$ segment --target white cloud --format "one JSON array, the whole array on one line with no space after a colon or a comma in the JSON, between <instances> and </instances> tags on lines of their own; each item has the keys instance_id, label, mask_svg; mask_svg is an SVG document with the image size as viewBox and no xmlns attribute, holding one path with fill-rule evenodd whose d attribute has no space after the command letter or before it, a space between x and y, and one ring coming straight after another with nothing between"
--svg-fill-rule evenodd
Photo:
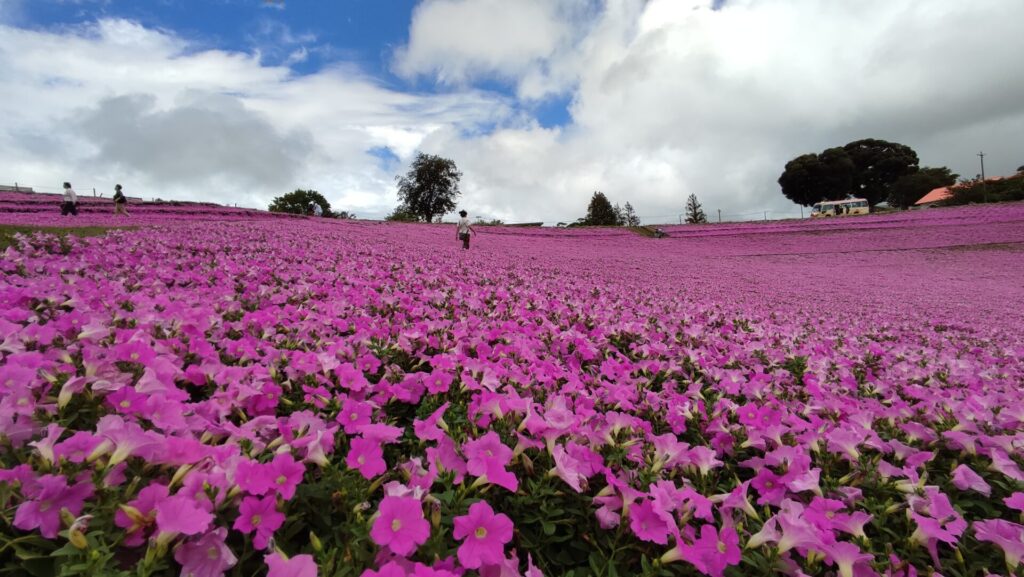
<instances>
[{"instance_id":1,"label":"white cloud","mask_svg":"<svg viewBox=\"0 0 1024 577\"><path fill-rule=\"evenodd\" d=\"M396 51L394 63L396 73L408 77L428 75L445 84L460 85L478 77L494 77L507 80L529 77L524 96L536 98L549 91L558 91L566 88L563 75L572 76L570 71L561 69L553 71L549 68L580 39L593 12L592 2L585 0L518 0L514 2L503 0L425 0L415 8L409 34L409 44Z\"/></svg>"},{"instance_id":2,"label":"white cloud","mask_svg":"<svg viewBox=\"0 0 1024 577\"><path fill-rule=\"evenodd\" d=\"M317 188L336 206L369 216L387 214L395 203L394 173L366 151L386 145L406 161L426 134L443 126L471 126L497 123L510 112L503 99L474 91L443 95L408 94L389 89L350 66L331 66L314 75L297 76L284 66L266 66L257 55L199 48L170 32L151 29L126 20L102 20L70 29L43 32L0 25L0 78L4 78L5 96L0 101L0 179L53 189L66 179L87 190L95 186L101 193L117 182L145 197L182 198L263 207L274 197L295 187Z\"/></svg>"},{"instance_id":3,"label":"white cloud","mask_svg":"<svg viewBox=\"0 0 1024 577\"><path fill-rule=\"evenodd\" d=\"M169 32L122 20L103 20L76 28L42 31L0 25L0 74L5 86L0 115L0 179L41 185L71 179L84 188L133 178L130 189L160 191L152 196L209 199L260 207L291 186L320 189L335 204L364 216L385 215L395 204L394 176L417 149L454 159L464 174L462 204L474 214L514 221L571 220L581 215L593 190L603 190L615 202L631 202L639 214L665 221L680 213L687 194L697 193L710 216L799 212L780 195L776 181L787 159L868 136L905 143L917 149L924 165L945 165L968 177L978 172L976 152L984 149L988 174L1006 174L1023 164L1020 135L1024 133L1024 77L1016 73L1024 39L1016 30L1024 15L1024 3L995 0L867 0L825 3L815 0L729 0L720 11L709 10L710 0L477 0L425 0L413 14L409 43L395 53L394 69L409 78L432 78L444 88L437 94L402 91L373 78L342 60L311 75L297 75L285 65L270 65L257 54L208 49ZM544 128L523 112L554 95L570 100L571 121L562 127ZM294 63L318 49L316 39L271 26L266 32L287 47L275 60ZM473 88L496 81L508 83L514 96L502 96ZM227 141L188 141L192 130L200 137L227 136ZM0 0L0 18L18 4ZM383 161L378 155L385 147L399 159Z\"/></svg>"},{"instance_id":4,"label":"white cloud","mask_svg":"<svg viewBox=\"0 0 1024 577\"><path fill-rule=\"evenodd\" d=\"M452 153L471 179L465 201L509 218L563 220L581 215L591 191L601 189L617 202L630 201L642 215L678 215L689 192L696 192L712 215L720 207L727 216L770 210L777 215L800 212L780 195L776 180L787 159L868 136L902 142L919 151L922 164L947 165L964 175L975 175L978 149L985 149L987 173L1009 173L1022 162L1019 134L1024 134L1024 77L1016 73L1018 55L1024 53L1024 36L1015 32L1024 13L1024 3L892 0L864 0L854 3L823 3L816 0L729 0L721 11L710 10L711 1L653 0L608 0L600 17L582 26L587 32L571 48L534 53L540 64L501 67L521 94L548 94L552 86L572 82L572 123L561 130L506 128L468 142L449 133L435 132L427 142ZM448 52L444 69L488 76L474 50L489 50L470 35L447 41L461 50ZM413 21L413 32L430 21ZM419 48L414 35L408 51Z\"/></svg>"}]
</instances>

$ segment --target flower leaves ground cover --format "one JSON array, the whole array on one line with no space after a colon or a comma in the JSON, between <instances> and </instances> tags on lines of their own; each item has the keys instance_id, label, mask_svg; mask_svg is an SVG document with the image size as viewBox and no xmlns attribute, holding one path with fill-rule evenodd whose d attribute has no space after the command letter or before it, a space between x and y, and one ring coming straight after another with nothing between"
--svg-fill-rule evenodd
<instances>
[{"instance_id":1,"label":"flower leaves ground cover","mask_svg":"<svg viewBox=\"0 0 1024 577\"><path fill-rule=\"evenodd\" d=\"M737 227L728 234L647 239L626 231L487 230L467 253L449 241L450 229L427 226L241 217L217 223L162 215L140 227L90 238L19 236L0 266L0 572L39 575L798 575L884 576L1019 574L1024 493L1021 313L1024 209L1012 206L1002 211L967 208L885 219ZM947 248L999 241L1000 250Z\"/></svg>"}]
</instances>

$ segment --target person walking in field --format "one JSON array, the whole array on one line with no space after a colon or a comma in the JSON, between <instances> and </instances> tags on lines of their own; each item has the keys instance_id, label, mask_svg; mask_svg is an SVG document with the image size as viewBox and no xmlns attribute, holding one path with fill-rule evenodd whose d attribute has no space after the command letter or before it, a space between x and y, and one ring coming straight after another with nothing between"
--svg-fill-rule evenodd
<instances>
[{"instance_id":1,"label":"person walking in field","mask_svg":"<svg viewBox=\"0 0 1024 577\"><path fill-rule=\"evenodd\" d=\"M70 214L77 217L77 196L70 183L65 181L63 184L64 191L63 196L63 201L61 207L61 212L62 216L66 216Z\"/></svg>"},{"instance_id":2,"label":"person walking in field","mask_svg":"<svg viewBox=\"0 0 1024 577\"><path fill-rule=\"evenodd\" d=\"M115 207L114 215L121 215L130 216L127 210L127 198L123 193L121 184L115 185L115 190L113 198Z\"/></svg>"},{"instance_id":3,"label":"person walking in field","mask_svg":"<svg viewBox=\"0 0 1024 577\"><path fill-rule=\"evenodd\" d=\"M468 250L470 245L470 235L476 233L470 224L467 211L462 210L459 212L460 218L457 224L457 240L461 240L463 243L463 249Z\"/></svg>"}]
</instances>

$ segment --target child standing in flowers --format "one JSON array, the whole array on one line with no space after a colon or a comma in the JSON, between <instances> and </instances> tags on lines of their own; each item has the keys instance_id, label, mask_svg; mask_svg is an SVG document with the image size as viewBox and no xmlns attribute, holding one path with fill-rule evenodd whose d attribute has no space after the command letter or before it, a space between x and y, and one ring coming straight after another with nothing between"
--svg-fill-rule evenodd
<instances>
[{"instance_id":1,"label":"child standing in flowers","mask_svg":"<svg viewBox=\"0 0 1024 577\"><path fill-rule=\"evenodd\" d=\"M121 184L115 185L115 190L113 198L115 206L115 215L124 214L122 215L129 216L126 209L127 199L123 193Z\"/></svg>"},{"instance_id":2,"label":"child standing in flowers","mask_svg":"<svg viewBox=\"0 0 1024 577\"><path fill-rule=\"evenodd\" d=\"M462 210L459 212L460 218L457 224L457 240L461 240L463 243L463 249L469 249L470 237L471 233L476 234L470 224L467 211Z\"/></svg>"},{"instance_id":3,"label":"child standing in flowers","mask_svg":"<svg viewBox=\"0 0 1024 577\"><path fill-rule=\"evenodd\" d=\"M63 201L61 207L61 213L63 217L69 214L77 217L77 196L70 183L65 181L63 184L64 191L63 196Z\"/></svg>"}]
</instances>

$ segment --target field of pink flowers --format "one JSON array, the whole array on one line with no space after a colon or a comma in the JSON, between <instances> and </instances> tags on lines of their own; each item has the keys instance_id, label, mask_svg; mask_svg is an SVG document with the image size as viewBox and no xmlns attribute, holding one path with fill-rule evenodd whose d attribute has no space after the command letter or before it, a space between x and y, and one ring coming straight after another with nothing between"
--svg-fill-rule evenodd
<instances>
[{"instance_id":1,"label":"field of pink flowers","mask_svg":"<svg viewBox=\"0 0 1024 577\"><path fill-rule=\"evenodd\" d=\"M585 576L646 575L970 576L1024 575L1024 205L1002 205L819 221L668 227L669 238L651 240L620 229L557 230L480 227L471 251L461 251L450 227L281 218L207 210L147 213L123 221L98 211L73 218L0 210L0 223L140 226L89 238L24 235L0 261L0 574L166 576Z\"/></svg>"}]
</instances>

